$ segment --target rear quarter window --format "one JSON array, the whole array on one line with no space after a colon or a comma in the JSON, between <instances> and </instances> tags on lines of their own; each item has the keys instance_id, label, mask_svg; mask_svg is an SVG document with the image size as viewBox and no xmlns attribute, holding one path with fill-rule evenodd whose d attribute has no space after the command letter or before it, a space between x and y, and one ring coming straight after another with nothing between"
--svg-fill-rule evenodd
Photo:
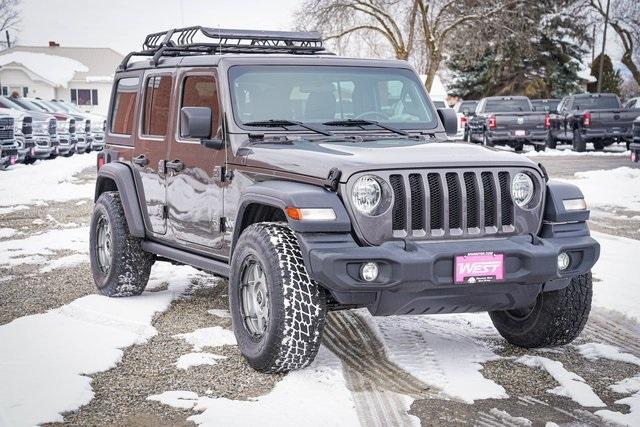
<instances>
[{"instance_id":1,"label":"rear quarter window","mask_svg":"<svg viewBox=\"0 0 640 427\"><path fill-rule=\"evenodd\" d=\"M114 100L110 130L112 134L131 135L133 128L134 116L139 84L139 78L133 77L131 78L123 78L118 81L116 88L116 92Z\"/></svg>"}]
</instances>

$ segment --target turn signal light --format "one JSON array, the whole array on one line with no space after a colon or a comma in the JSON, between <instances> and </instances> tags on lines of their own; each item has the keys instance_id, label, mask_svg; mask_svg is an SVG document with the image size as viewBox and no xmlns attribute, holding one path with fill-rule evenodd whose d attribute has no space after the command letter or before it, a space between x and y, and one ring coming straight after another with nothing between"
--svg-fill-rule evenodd
<instances>
[{"instance_id":1,"label":"turn signal light","mask_svg":"<svg viewBox=\"0 0 640 427\"><path fill-rule=\"evenodd\" d=\"M291 219L299 221L332 221L336 219L336 214L332 208L305 208L287 207L286 212L287 216Z\"/></svg>"}]
</instances>

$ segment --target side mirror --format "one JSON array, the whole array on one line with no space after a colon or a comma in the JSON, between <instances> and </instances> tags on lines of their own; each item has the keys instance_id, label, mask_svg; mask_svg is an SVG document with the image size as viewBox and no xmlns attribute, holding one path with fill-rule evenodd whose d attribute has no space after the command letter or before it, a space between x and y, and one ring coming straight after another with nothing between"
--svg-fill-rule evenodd
<instances>
[{"instance_id":1,"label":"side mirror","mask_svg":"<svg viewBox=\"0 0 640 427\"><path fill-rule=\"evenodd\" d=\"M218 150L224 148L224 141L220 138L216 138L210 139L211 135L212 115L211 108L207 107L184 107L181 109L180 132L181 137L188 138L193 138L200 139L201 144L207 148Z\"/></svg>"},{"instance_id":2,"label":"side mirror","mask_svg":"<svg viewBox=\"0 0 640 427\"><path fill-rule=\"evenodd\" d=\"M440 118L444 126L446 134L449 136L456 136L458 126L457 121L458 123L457 115L453 109L449 108L441 108L437 110L437 111Z\"/></svg>"}]
</instances>

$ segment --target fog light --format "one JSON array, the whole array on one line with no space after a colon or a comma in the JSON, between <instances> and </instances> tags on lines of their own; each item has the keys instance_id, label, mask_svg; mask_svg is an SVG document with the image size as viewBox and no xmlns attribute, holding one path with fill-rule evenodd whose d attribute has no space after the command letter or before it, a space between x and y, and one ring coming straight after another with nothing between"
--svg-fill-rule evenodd
<instances>
[{"instance_id":1,"label":"fog light","mask_svg":"<svg viewBox=\"0 0 640 427\"><path fill-rule=\"evenodd\" d=\"M568 254L563 252L558 255L557 266L558 264L558 269L562 271L567 269L569 266L570 262L570 258Z\"/></svg>"},{"instance_id":2,"label":"fog light","mask_svg":"<svg viewBox=\"0 0 640 427\"><path fill-rule=\"evenodd\" d=\"M377 263L373 262L369 262L362 265L360 269L360 277L364 280L368 282L374 281L378 277L379 271Z\"/></svg>"}]
</instances>

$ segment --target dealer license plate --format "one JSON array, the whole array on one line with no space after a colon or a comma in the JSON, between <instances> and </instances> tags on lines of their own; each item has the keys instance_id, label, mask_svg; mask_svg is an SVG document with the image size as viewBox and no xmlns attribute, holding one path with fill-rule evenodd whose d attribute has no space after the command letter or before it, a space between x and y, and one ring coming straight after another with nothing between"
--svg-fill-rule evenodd
<instances>
[{"instance_id":1,"label":"dealer license plate","mask_svg":"<svg viewBox=\"0 0 640 427\"><path fill-rule=\"evenodd\" d=\"M499 253L487 252L476 252L465 255L460 255L455 257L454 270L454 279L456 284L460 284L469 283L467 284L481 283L498 282L504 280L504 255Z\"/></svg>"},{"instance_id":2,"label":"dealer license plate","mask_svg":"<svg viewBox=\"0 0 640 427\"><path fill-rule=\"evenodd\" d=\"M526 136L526 131L524 130L516 130L515 132L515 136Z\"/></svg>"},{"instance_id":3,"label":"dealer license plate","mask_svg":"<svg viewBox=\"0 0 640 427\"><path fill-rule=\"evenodd\" d=\"M17 162L17 158L12 156L11 158L10 156L10 165L15 165Z\"/></svg>"}]
</instances>

